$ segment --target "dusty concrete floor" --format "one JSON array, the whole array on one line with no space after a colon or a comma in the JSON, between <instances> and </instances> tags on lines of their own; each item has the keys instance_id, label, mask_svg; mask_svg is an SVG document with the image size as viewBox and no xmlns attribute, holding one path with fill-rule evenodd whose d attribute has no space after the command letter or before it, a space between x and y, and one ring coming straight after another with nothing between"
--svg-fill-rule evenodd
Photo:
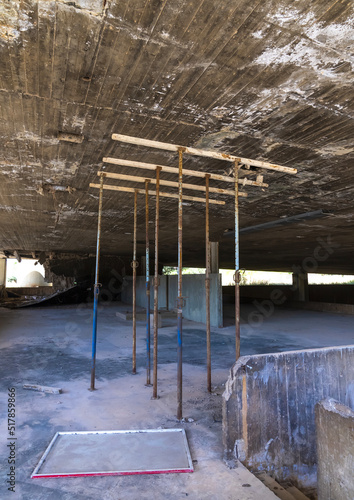
<instances>
[{"instance_id":1,"label":"dusty concrete floor","mask_svg":"<svg viewBox=\"0 0 354 500\"><path fill-rule=\"evenodd\" d=\"M2 460L0 498L35 500L59 499L100 500L180 499L188 497L193 499L268 500L276 498L256 478L240 465L235 470L228 469L222 460L221 415L221 396L228 371L234 360L234 328L212 329L213 395L206 392L204 329L203 324L184 321L184 416L194 421L181 423L176 420L176 328L174 319L167 319L159 332L159 400L151 401L151 388L145 387L145 329L143 321L138 323L138 375L131 375L131 324L116 317L117 303L102 308L99 314L97 353L97 391L88 391L90 372L91 342L91 307L73 306L10 310L0 309L1 442L0 447ZM139 476L42 479L30 479L30 475L56 431L173 428L186 428L195 470L194 474L179 474ZM349 316L289 310L279 310L257 327L247 328L246 322L242 326L242 354L264 352L353 343L353 318ZM15 494L7 490L6 476L8 472L7 387L16 387L16 485ZM56 395L24 390L21 385L26 382L63 388L63 394ZM242 313L245 319L253 312L250 308L243 308Z\"/></svg>"}]
</instances>

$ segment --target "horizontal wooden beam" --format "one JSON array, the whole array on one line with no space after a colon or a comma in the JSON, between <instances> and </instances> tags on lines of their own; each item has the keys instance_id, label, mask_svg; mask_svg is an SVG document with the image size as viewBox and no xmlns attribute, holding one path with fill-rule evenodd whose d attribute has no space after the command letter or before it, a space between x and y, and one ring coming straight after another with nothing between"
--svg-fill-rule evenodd
<instances>
[{"instance_id":1,"label":"horizontal wooden beam","mask_svg":"<svg viewBox=\"0 0 354 500\"><path fill-rule=\"evenodd\" d=\"M103 175L104 177L132 182L139 182L144 183L147 179L146 177L136 176L99 171L97 174L98 176ZM209 191L213 193L235 196L235 191L226 189L217 188L209 187ZM183 189L201 191L206 192L206 186L183 183ZM162 180L159 180L160 185L174 187L178 188L179 184L178 182ZM247 197L247 193L239 192L239 197ZM156 179L148 177L152 184L156 184Z\"/></svg>"},{"instance_id":2,"label":"horizontal wooden beam","mask_svg":"<svg viewBox=\"0 0 354 500\"><path fill-rule=\"evenodd\" d=\"M84 136L79 134L72 134L60 132L59 131L58 136L59 141L63 141L81 144L83 142L84 138Z\"/></svg>"},{"instance_id":3,"label":"horizontal wooden beam","mask_svg":"<svg viewBox=\"0 0 354 500\"><path fill-rule=\"evenodd\" d=\"M175 167L163 166L161 165L121 159L114 158L108 157L104 157L103 162L117 165L150 170L154 170L155 171L157 167L161 168L161 171L171 173L178 174L179 170ZM235 178L222 175L206 172L183 169L183 174L188 176L192 176L196 177L205 178L206 175L209 175L212 180L224 181L225 182L234 183ZM245 178L243 179L239 179L239 184L244 185L256 186L261 187L268 187L268 184L264 183L265 182L253 181Z\"/></svg>"},{"instance_id":4,"label":"horizontal wooden beam","mask_svg":"<svg viewBox=\"0 0 354 500\"><path fill-rule=\"evenodd\" d=\"M112 134L112 139L118 141L126 143L149 147L176 152L180 149L182 149L184 153L192 155L206 157L221 160L232 162L236 161L236 160L243 164L249 165L290 174L296 174L297 170L294 168L286 167L263 161L239 157L219 152L187 147L171 144L134 137L118 134Z\"/></svg>"},{"instance_id":5,"label":"horizontal wooden beam","mask_svg":"<svg viewBox=\"0 0 354 500\"><path fill-rule=\"evenodd\" d=\"M104 185L102 189L111 190L125 192L133 193L136 191L140 194L145 195L145 189L139 189L120 186L108 185ZM206 199L197 197L183 195L183 200L189 201L193 201L197 202L206 203ZM170 198L179 199L179 195L177 194L168 193L160 192L159 195L161 197L165 197ZM214 200L210 199L209 202L210 204L225 205L225 201ZM100 184L90 183L89 187L100 189ZM148 194L152 196L156 196L156 192L148 190Z\"/></svg>"}]
</instances>

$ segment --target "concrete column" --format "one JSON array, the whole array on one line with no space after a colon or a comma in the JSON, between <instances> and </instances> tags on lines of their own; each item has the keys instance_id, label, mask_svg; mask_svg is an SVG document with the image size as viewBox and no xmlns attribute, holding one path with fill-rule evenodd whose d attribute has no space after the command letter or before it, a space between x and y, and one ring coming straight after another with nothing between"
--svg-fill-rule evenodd
<instances>
[{"instance_id":1,"label":"concrete column","mask_svg":"<svg viewBox=\"0 0 354 500\"><path fill-rule=\"evenodd\" d=\"M353 464L354 450L354 411L348 407L333 399L329 398L317 404L315 409L316 419L317 452L318 472L317 476L318 496L318 500L340 500L353 498L354 486Z\"/></svg>"},{"instance_id":2,"label":"concrete column","mask_svg":"<svg viewBox=\"0 0 354 500\"><path fill-rule=\"evenodd\" d=\"M218 274L219 272L219 242L210 242L210 253L211 273L214 274Z\"/></svg>"},{"instance_id":3,"label":"concrete column","mask_svg":"<svg viewBox=\"0 0 354 500\"><path fill-rule=\"evenodd\" d=\"M6 290L6 260L5 258L1 258L0 261L0 297L4 297L6 293L5 288Z\"/></svg>"},{"instance_id":4,"label":"concrete column","mask_svg":"<svg viewBox=\"0 0 354 500\"><path fill-rule=\"evenodd\" d=\"M308 302L309 300L308 277L307 273L296 273L294 272L292 276L293 278L293 286L294 294L293 296L294 300L304 302Z\"/></svg>"},{"instance_id":5,"label":"concrete column","mask_svg":"<svg viewBox=\"0 0 354 500\"><path fill-rule=\"evenodd\" d=\"M5 258L1 258L0 261L0 286L6 286L6 260Z\"/></svg>"}]
</instances>

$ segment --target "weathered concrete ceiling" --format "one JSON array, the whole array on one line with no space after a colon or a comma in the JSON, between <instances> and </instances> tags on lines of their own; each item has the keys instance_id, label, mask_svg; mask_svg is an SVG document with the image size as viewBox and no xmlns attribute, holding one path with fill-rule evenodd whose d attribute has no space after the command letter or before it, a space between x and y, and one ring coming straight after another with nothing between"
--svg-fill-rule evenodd
<instances>
[{"instance_id":1,"label":"weathered concrete ceiling","mask_svg":"<svg viewBox=\"0 0 354 500\"><path fill-rule=\"evenodd\" d=\"M95 182L104 155L177 166L177 156L166 152L121 144L110 140L113 132L186 145L218 150L298 168L297 177L268 172L264 180L270 184L268 189L247 188L248 198L240 201L241 228L319 209L329 210L333 216L249 234L241 238L241 267L287 269L313 255L319 238L332 238L337 247L324 259L318 261L320 271L353 272L354 122L353 66L354 12L352 0L264 0L251 2L247 0L134 0L14 1L0 3L0 250L94 253L95 248L98 194L88 183ZM104 197L102 253L126 255L132 252L133 195L106 191ZM204 265L204 205L185 206L184 227L184 264ZM233 227L233 201L228 196L226 207L211 207L211 240L221 240L221 256L223 265L234 265L231 240L221 237L224 231ZM177 236L176 201L165 199L161 202L161 260L167 263L175 261ZM188 157L185 163L187 168L223 172L231 166L224 162ZM142 197L139 201L139 240L144 240L144 203ZM58 137L59 132L84 136L81 143L62 142ZM127 173L127 169L105 165L106 170Z\"/></svg>"}]
</instances>

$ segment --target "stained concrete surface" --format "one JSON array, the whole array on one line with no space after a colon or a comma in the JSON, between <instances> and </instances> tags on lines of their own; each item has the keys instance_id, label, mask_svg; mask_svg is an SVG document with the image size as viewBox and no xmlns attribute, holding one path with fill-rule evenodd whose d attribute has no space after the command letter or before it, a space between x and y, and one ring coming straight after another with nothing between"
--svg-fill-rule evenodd
<instances>
[{"instance_id":1,"label":"stained concrete surface","mask_svg":"<svg viewBox=\"0 0 354 500\"><path fill-rule=\"evenodd\" d=\"M183 400L184 416L194 420L180 424L176 418L176 325L173 319L168 319L165 327L159 330L159 400L151 401L151 389L145 386L145 326L139 321L137 330L138 338L137 375L131 375L131 323L115 317L120 305L112 304L100 308L98 324L97 357L97 391L88 392L90 373L91 341L91 307L81 306L52 307L20 310L0 310L1 433L3 437L0 444L2 463L1 497L31 500L63 499L94 500L179 499L187 497L194 499L266 500L276 498L240 464L235 470L228 469L222 460L221 415L221 396L229 370L234 360L234 327L212 330L212 373L213 395L206 392L204 325L184 320L184 385ZM191 474L160 476L48 479L30 479L30 475L56 431L107 430L154 428L176 428L182 426L186 429L195 471ZM353 326L351 317L306 311L278 310L258 327L248 330L245 322L242 326L242 354L281 350L336 344L348 344L353 342ZM16 493L8 492L5 483L8 471L7 456L7 387L16 387ZM63 387L63 394L55 395L23 390L21 385L26 382ZM252 311L243 309L242 314L246 317Z\"/></svg>"},{"instance_id":2,"label":"stained concrete surface","mask_svg":"<svg viewBox=\"0 0 354 500\"><path fill-rule=\"evenodd\" d=\"M327 398L316 404L316 429L318 464L318 500L324 500L328 499L335 500L353 500L354 496L354 410L351 408L331 398Z\"/></svg>"},{"instance_id":3,"label":"stained concrete surface","mask_svg":"<svg viewBox=\"0 0 354 500\"><path fill-rule=\"evenodd\" d=\"M354 346L334 346L320 348L240 357L230 374L223 397L223 435L227 456L240 458L245 465L254 471L264 471L280 482L293 481L296 486L310 496L316 488L317 480L317 459L316 448L315 407L316 403L326 397L335 398L347 405L351 399L351 388L354 377ZM340 436L339 425L333 436ZM332 499L330 495L322 498ZM339 446L345 456L343 447Z\"/></svg>"}]
</instances>

